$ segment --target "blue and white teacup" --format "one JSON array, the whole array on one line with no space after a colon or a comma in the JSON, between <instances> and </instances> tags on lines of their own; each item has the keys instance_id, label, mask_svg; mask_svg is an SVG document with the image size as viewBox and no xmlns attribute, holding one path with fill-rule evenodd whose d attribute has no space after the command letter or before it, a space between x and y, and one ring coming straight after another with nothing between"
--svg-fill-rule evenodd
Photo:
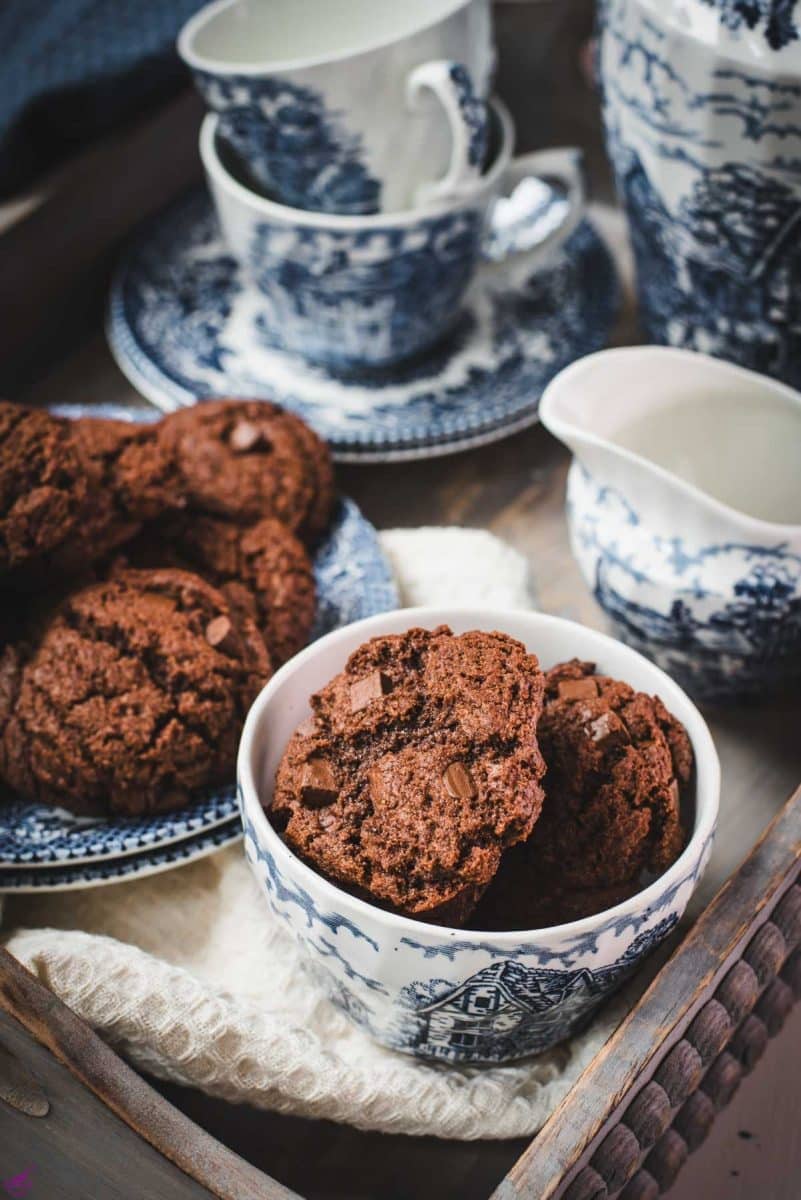
<instances>
[{"instance_id":1,"label":"blue and white teacup","mask_svg":"<svg viewBox=\"0 0 801 1200\"><path fill-rule=\"evenodd\" d=\"M218 136L234 150L247 168L251 185L280 203L308 210L345 214L396 212L449 197L479 178L485 160L489 94L494 58L489 0L409 0L393 5L367 0L281 0L253 4L242 0L217 0L188 21L179 36L178 48L208 106L219 114Z\"/></svg>"},{"instance_id":2,"label":"blue and white teacup","mask_svg":"<svg viewBox=\"0 0 801 1200\"><path fill-rule=\"evenodd\" d=\"M258 195L240 183L224 161L217 138L218 118L210 113L203 125L200 142L201 155L226 242L258 291L257 327L265 343L336 370L352 371L394 365L421 352L444 336L458 320L461 304L482 255L505 260L518 255L526 269L571 234L583 212L583 194L580 163L575 150L549 150L512 160L514 134L511 119L499 101L492 101L499 146L493 164L471 192L424 211L358 217L312 213L283 206ZM543 193L552 201L553 221L536 223L546 233L535 247L525 243L532 222L518 219L543 201ZM548 176L564 189L558 193L543 186L537 175ZM515 188L511 198L500 200L499 193Z\"/></svg>"},{"instance_id":3,"label":"blue and white teacup","mask_svg":"<svg viewBox=\"0 0 801 1200\"><path fill-rule=\"evenodd\" d=\"M717 0L604 0L600 59L608 146L627 213L636 262L641 318L648 340L712 354L801 387L801 5L792 2L740 4Z\"/></svg>"}]
</instances>

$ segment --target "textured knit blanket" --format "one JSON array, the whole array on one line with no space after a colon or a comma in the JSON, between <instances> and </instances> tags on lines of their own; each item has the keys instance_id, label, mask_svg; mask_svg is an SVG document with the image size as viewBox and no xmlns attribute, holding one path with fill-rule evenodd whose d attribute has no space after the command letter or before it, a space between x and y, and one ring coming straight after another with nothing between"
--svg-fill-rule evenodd
<instances>
[{"instance_id":1,"label":"textured knit blanket","mask_svg":"<svg viewBox=\"0 0 801 1200\"><path fill-rule=\"evenodd\" d=\"M222 1098L298 1115L327 1118L371 1130L458 1139L507 1138L533 1134L542 1125L613 1031L625 1011L625 999L607 1006L585 1033L537 1058L502 1067L461 1069L428 1064L377 1046L333 1006L304 973L302 951L267 909L238 844L200 861L158 876L82 891L9 898L1 933L10 951L138 1068ZM531 608L523 558L483 530L423 529L388 531L380 537L397 576L404 604L451 603Z\"/></svg>"}]
</instances>

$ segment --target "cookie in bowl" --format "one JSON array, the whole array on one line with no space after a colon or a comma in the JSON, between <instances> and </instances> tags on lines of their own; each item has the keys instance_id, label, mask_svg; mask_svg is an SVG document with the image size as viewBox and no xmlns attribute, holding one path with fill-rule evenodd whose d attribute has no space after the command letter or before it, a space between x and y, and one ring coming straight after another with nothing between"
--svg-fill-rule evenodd
<instances>
[{"instance_id":1,"label":"cookie in bowl","mask_svg":"<svg viewBox=\"0 0 801 1200\"><path fill-rule=\"evenodd\" d=\"M682 814L692 773L693 751L684 727L667 709L659 697L638 692L624 682L596 673L595 664L574 660L552 667L546 674L546 698L538 732L547 767L544 804L538 824L527 842L506 856L477 917L488 928L511 929L557 924L593 914L625 899L671 866L687 844Z\"/></svg>"},{"instance_id":2,"label":"cookie in bowl","mask_svg":"<svg viewBox=\"0 0 801 1200\"><path fill-rule=\"evenodd\" d=\"M386 1047L428 1059L458 1064L506 1062L546 1050L578 1029L664 939L682 916L710 855L718 807L720 771L711 736L699 712L681 689L655 666L619 642L572 622L533 612L438 607L400 610L370 618L324 636L280 669L261 692L248 715L237 760L246 855L271 913L304 946L309 970L348 1017ZM481 919L493 882L471 912L445 917L422 904L416 914L401 910L384 890L383 861L355 886L332 855L335 842L350 865L363 843L348 823L358 811L374 814L372 840L396 853L408 876L397 884L404 903L416 887L404 825L415 812L405 796L416 797L419 857L435 885L430 895L440 902L452 823L466 835L447 877L452 885L473 848L472 795L454 796L449 809L434 770L388 773L395 753L393 705L413 733L408 740L424 769L442 737L468 730L493 770L541 728L543 716L526 726L518 667L535 657L545 673L572 660L597 663L597 677L622 682L634 692L658 698L687 736L695 765L681 797L682 842L675 842L677 857L657 875L640 879L627 897L609 894L593 914L561 923L489 929ZM399 662L419 674L422 659L412 647L441 639L444 624L451 644L511 644L516 650L504 659L508 674L495 704L486 660L460 671L454 658L442 671L442 692L404 690ZM492 801L503 818L519 813L527 776L506 775L506 792ZM456 792L486 794L467 751L460 749L470 782L459 774ZM378 779L379 809L373 808L371 769L386 758ZM503 822L490 834L484 826L479 846L498 845ZM548 774L532 771L548 805ZM524 844L517 842L498 856L499 867ZM541 814L532 820L529 841L535 841ZM507 736L516 721L523 737ZM526 837L518 818L510 828ZM354 765L364 746L364 767Z\"/></svg>"},{"instance_id":3,"label":"cookie in bowl","mask_svg":"<svg viewBox=\"0 0 801 1200\"><path fill-rule=\"evenodd\" d=\"M543 698L543 679L537 659L518 642L502 634L473 631L457 636L445 625L435 630L411 629L402 635L373 639L351 655L343 671L312 697L313 715L293 734L277 774L270 818L289 846L324 875L376 903L421 920L463 925L496 872L504 849L528 837L540 812L544 766L535 735Z\"/></svg>"}]
</instances>

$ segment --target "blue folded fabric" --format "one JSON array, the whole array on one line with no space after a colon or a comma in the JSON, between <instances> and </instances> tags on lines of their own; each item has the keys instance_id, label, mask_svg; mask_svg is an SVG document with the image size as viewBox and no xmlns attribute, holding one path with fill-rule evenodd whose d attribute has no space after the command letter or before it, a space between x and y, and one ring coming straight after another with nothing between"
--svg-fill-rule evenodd
<instances>
[{"instance_id":1,"label":"blue folded fabric","mask_svg":"<svg viewBox=\"0 0 801 1200\"><path fill-rule=\"evenodd\" d=\"M0 194L8 195L23 186L36 174L70 151L169 96L186 82L187 76L175 51L175 38L184 21L205 4L205 0L0 0L0 45L3 54L0 69Z\"/></svg>"}]
</instances>

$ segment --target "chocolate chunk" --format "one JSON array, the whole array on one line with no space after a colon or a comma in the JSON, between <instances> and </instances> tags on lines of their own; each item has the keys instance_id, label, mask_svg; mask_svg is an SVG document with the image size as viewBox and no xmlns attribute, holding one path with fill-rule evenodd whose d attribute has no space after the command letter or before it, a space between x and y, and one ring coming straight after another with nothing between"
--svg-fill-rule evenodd
<instances>
[{"instance_id":1,"label":"chocolate chunk","mask_svg":"<svg viewBox=\"0 0 801 1200\"><path fill-rule=\"evenodd\" d=\"M374 810L378 810L384 808L391 799L380 770L374 768L369 771L368 776L369 794Z\"/></svg>"},{"instance_id":2,"label":"chocolate chunk","mask_svg":"<svg viewBox=\"0 0 801 1200\"><path fill-rule=\"evenodd\" d=\"M596 680L590 677L579 679L570 679L559 682L558 687L558 696L560 700L571 701L592 699L598 697L598 686Z\"/></svg>"},{"instance_id":3,"label":"chocolate chunk","mask_svg":"<svg viewBox=\"0 0 801 1200\"><path fill-rule=\"evenodd\" d=\"M209 645L223 653L230 654L235 651L237 644L236 635L231 621L225 615L220 615L210 620L205 629L205 636Z\"/></svg>"},{"instance_id":4,"label":"chocolate chunk","mask_svg":"<svg viewBox=\"0 0 801 1200\"><path fill-rule=\"evenodd\" d=\"M357 681L350 686L350 703L352 712L356 712L365 708L374 700L392 691L392 681L385 673L379 670L374 670L367 676Z\"/></svg>"},{"instance_id":5,"label":"chocolate chunk","mask_svg":"<svg viewBox=\"0 0 801 1200\"><path fill-rule=\"evenodd\" d=\"M254 424L243 419L235 425L228 438L229 446L237 453L246 453L256 448L261 448L263 439L261 430Z\"/></svg>"},{"instance_id":6,"label":"chocolate chunk","mask_svg":"<svg viewBox=\"0 0 801 1200\"><path fill-rule=\"evenodd\" d=\"M310 760L305 766L302 774L300 787L301 797L304 803L310 807L323 807L332 803L337 799L338 790L333 770L329 762L324 759L316 758Z\"/></svg>"},{"instance_id":7,"label":"chocolate chunk","mask_svg":"<svg viewBox=\"0 0 801 1200\"><path fill-rule=\"evenodd\" d=\"M315 716L312 714L302 721L295 731L296 735L303 738L313 737L317 730L317 724Z\"/></svg>"},{"instance_id":8,"label":"chocolate chunk","mask_svg":"<svg viewBox=\"0 0 801 1200\"><path fill-rule=\"evenodd\" d=\"M611 749L619 745L624 745L631 740L623 722L610 710L603 713L589 724L588 729L591 741L604 751Z\"/></svg>"},{"instance_id":9,"label":"chocolate chunk","mask_svg":"<svg viewBox=\"0 0 801 1200\"><path fill-rule=\"evenodd\" d=\"M477 793L473 779L464 765L458 761L450 764L446 769L443 775L443 780L446 789L450 796L460 799L467 799L475 797Z\"/></svg>"}]
</instances>

